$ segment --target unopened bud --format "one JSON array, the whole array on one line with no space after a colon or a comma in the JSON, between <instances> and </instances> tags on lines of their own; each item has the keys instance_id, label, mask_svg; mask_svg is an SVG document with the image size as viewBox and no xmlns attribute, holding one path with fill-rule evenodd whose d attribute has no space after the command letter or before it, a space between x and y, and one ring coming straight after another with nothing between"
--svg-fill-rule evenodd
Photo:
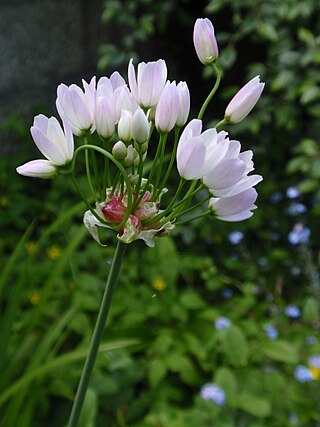
<instances>
[{"instance_id":1,"label":"unopened bud","mask_svg":"<svg viewBox=\"0 0 320 427\"><path fill-rule=\"evenodd\" d=\"M217 42L215 37L214 28L212 22L207 18L198 18L195 23L193 36L194 46L198 57L201 62L206 65L211 63L217 59L219 54Z\"/></svg>"},{"instance_id":2,"label":"unopened bud","mask_svg":"<svg viewBox=\"0 0 320 427\"><path fill-rule=\"evenodd\" d=\"M124 160L127 155L127 148L125 144L121 141L117 141L119 142L115 143L112 149L112 155L118 160Z\"/></svg>"}]
</instances>

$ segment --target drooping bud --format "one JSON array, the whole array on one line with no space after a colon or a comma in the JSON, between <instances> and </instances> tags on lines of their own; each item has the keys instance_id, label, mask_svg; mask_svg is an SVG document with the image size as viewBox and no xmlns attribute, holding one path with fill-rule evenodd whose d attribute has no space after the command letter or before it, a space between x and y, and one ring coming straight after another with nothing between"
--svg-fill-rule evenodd
<instances>
[{"instance_id":1,"label":"drooping bud","mask_svg":"<svg viewBox=\"0 0 320 427\"><path fill-rule=\"evenodd\" d=\"M260 82L260 78L261 77L257 76L252 79L244 86L242 87L232 99L228 105L225 112L225 118L231 123L237 123L241 121L248 115L255 105L259 99L266 83Z\"/></svg>"},{"instance_id":2,"label":"drooping bud","mask_svg":"<svg viewBox=\"0 0 320 427\"><path fill-rule=\"evenodd\" d=\"M207 18L198 18L195 23L193 36L194 46L198 57L201 62L206 65L211 63L217 59L219 55L218 47L212 22Z\"/></svg>"}]
</instances>

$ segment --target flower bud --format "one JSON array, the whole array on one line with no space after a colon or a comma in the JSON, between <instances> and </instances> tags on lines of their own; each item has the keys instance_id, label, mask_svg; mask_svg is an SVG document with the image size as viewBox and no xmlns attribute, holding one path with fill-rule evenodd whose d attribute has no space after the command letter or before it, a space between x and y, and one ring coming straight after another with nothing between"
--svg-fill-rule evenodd
<instances>
[{"instance_id":1,"label":"flower bud","mask_svg":"<svg viewBox=\"0 0 320 427\"><path fill-rule=\"evenodd\" d=\"M109 100L104 97L98 97L96 103L96 117L95 115L96 122L96 130L98 134L104 138L108 138L112 136L114 132L115 128L115 115Z\"/></svg>"},{"instance_id":2,"label":"flower bud","mask_svg":"<svg viewBox=\"0 0 320 427\"><path fill-rule=\"evenodd\" d=\"M119 142L115 143L112 149L112 155L118 160L124 160L127 155L127 148L125 144L121 141L117 141Z\"/></svg>"},{"instance_id":3,"label":"flower bud","mask_svg":"<svg viewBox=\"0 0 320 427\"><path fill-rule=\"evenodd\" d=\"M124 165L125 167L129 167L133 165L135 161L138 156L138 154L136 150L134 149L132 145L129 145L127 148L127 154L125 158L124 159Z\"/></svg>"},{"instance_id":4,"label":"flower bud","mask_svg":"<svg viewBox=\"0 0 320 427\"><path fill-rule=\"evenodd\" d=\"M179 103L178 116L176 122L176 126L180 127L184 126L188 118L190 110L190 95L188 87L186 83L187 82L180 82L177 86L177 90Z\"/></svg>"},{"instance_id":5,"label":"flower bud","mask_svg":"<svg viewBox=\"0 0 320 427\"><path fill-rule=\"evenodd\" d=\"M155 117L155 124L158 131L163 132L170 132L174 127L176 123L178 115L179 109L179 100L177 87L175 82L169 83L168 81L162 93L156 108Z\"/></svg>"},{"instance_id":6,"label":"flower bud","mask_svg":"<svg viewBox=\"0 0 320 427\"><path fill-rule=\"evenodd\" d=\"M118 135L120 139L128 143L131 139L131 130L132 118L132 114L131 112L126 110L122 110L120 119L118 125Z\"/></svg>"},{"instance_id":7,"label":"flower bud","mask_svg":"<svg viewBox=\"0 0 320 427\"><path fill-rule=\"evenodd\" d=\"M255 105L260 97L266 83L260 82L260 77L256 76L240 89L237 93L232 99L228 105L225 112L225 119L232 123L237 123L241 121L248 115Z\"/></svg>"},{"instance_id":8,"label":"flower bud","mask_svg":"<svg viewBox=\"0 0 320 427\"><path fill-rule=\"evenodd\" d=\"M146 142L148 140L150 131L150 125L146 116L142 110L138 108L133 115L131 123L131 135L134 140L135 141L142 144Z\"/></svg>"},{"instance_id":9,"label":"flower bud","mask_svg":"<svg viewBox=\"0 0 320 427\"><path fill-rule=\"evenodd\" d=\"M217 42L215 37L214 28L212 22L207 18L198 18L195 23L193 36L194 46L198 57L201 62L206 65L211 63L217 59L219 55L218 47Z\"/></svg>"}]
</instances>

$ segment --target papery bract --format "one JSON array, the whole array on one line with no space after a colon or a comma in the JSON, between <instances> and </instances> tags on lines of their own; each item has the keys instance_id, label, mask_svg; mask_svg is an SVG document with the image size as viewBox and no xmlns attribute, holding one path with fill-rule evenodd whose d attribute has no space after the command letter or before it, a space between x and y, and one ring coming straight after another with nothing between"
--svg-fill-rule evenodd
<instances>
[{"instance_id":1,"label":"papery bract","mask_svg":"<svg viewBox=\"0 0 320 427\"><path fill-rule=\"evenodd\" d=\"M72 131L75 135L82 135L84 131L89 131L93 132L95 128L95 105L96 99L95 76L90 80L90 84L83 80L84 92L81 88L74 84L70 85L69 87L64 84L59 84L57 91L56 107L60 116L63 120L67 119L70 124Z\"/></svg>"},{"instance_id":2,"label":"papery bract","mask_svg":"<svg viewBox=\"0 0 320 427\"><path fill-rule=\"evenodd\" d=\"M129 63L128 72L129 87L134 98L139 105L144 108L149 108L155 106L159 100L167 78L167 69L165 61L161 59L155 62L147 62L149 63L142 62L138 64L137 78L136 76L134 67L131 59Z\"/></svg>"},{"instance_id":3,"label":"papery bract","mask_svg":"<svg viewBox=\"0 0 320 427\"><path fill-rule=\"evenodd\" d=\"M256 76L240 89L237 93L232 99L228 105L225 112L225 119L232 123L237 123L241 121L248 115L255 105L259 99L264 88L265 84L261 82L259 76Z\"/></svg>"},{"instance_id":4,"label":"papery bract","mask_svg":"<svg viewBox=\"0 0 320 427\"><path fill-rule=\"evenodd\" d=\"M214 28L212 22L207 18L200 18L196 20L194 27L193 40L195 49L198 57L200 61L204 64L210 64L218 58L219 54L217 42L215 37Z\"/></svg>"},{"instance_id":5,"label":"papery bract","mask_svg":"<svg viewBox=\"0 0 320 427\"><path fill-rule=\"evenodd\" d=\"M156 107L155 116L155 125L158 131L167 133L171 131L174 127L176 123L178 117L179 107L179 99L178 94L177 87L175 82L167 82L167 83L162 92L158 103Z\"/></svg>"}]
</instances>

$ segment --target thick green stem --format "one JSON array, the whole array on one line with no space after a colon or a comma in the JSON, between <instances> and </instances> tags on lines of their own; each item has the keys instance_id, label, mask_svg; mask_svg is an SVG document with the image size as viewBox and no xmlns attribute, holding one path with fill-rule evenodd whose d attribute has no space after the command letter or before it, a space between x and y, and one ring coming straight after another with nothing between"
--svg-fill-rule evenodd
<instances>
[{"instance_id":1,"label":"thick green stem","mask_svg":"<svg viewBox=\"0 0 320 427\"><path fill-rule=\"evenodd\" d=\"M109 275L103 297L90 345L86 361L80 380L76 395L69 420L68 427L77 427L87 389L96 358L108 315L111 303L114 288L117 282L121 266L125 253L126 247L127 245L119 241L118 241L114 256Z\"/></svg>"},{"instance_id":2,"label":"thick green stem","mask_svg":"<svg viewBox=\"0 0 320 427\"><path fill-rule=\"evenodd\" d=\"M213 64L210 64L216 76L216 80L215 84L213 88L209 94L201 108L199 113L198 115L198 119L202 119L203 116L207 107L218 88L221 80L220 72L215 63L211 63Z\"/></svg>"}]
</instances>

